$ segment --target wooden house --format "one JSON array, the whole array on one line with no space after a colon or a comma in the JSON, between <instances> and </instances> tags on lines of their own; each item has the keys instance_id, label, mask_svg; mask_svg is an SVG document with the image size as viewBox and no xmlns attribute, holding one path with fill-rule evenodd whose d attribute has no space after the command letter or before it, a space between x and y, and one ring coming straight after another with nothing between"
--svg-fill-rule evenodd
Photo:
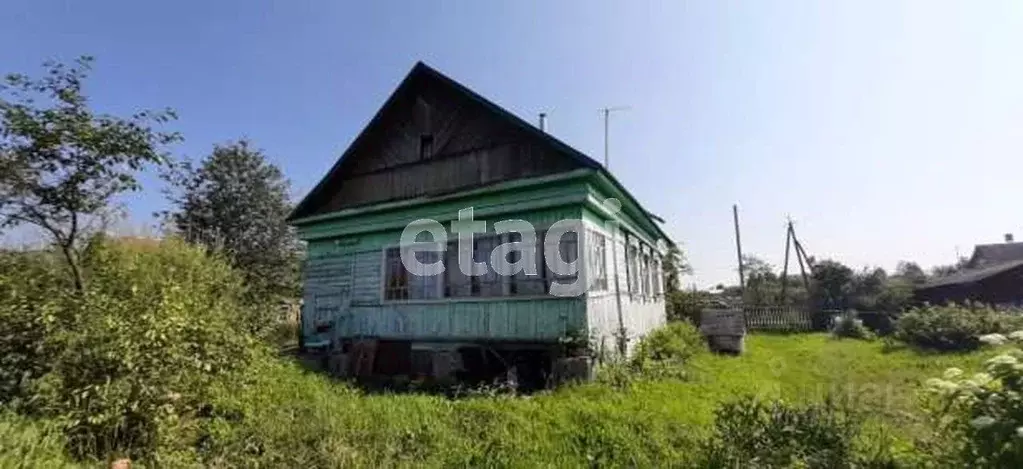
<instances>
[{"instance_id":1,"label":"wooden house","mask_svg":"<svg viewBox=\"0 0 1023 469\"><path fill-rule=\"evenodd\" d=\"M361 368L357 373L420 375L445 375L461 370L529 361L547 369L567 338L588 339L593 348L614 353L620 338L631 347L642 334L666 322L660 264L669 241L656 217L647 212L602 165L426 65L418 62L327 174L298 205L289 219L308 246L303 285L302 340L305 348L340 350L349 357L345 369ZM497 233L493 222L520 219L532 224L540 235L559 220L576 220L581 228L560 238L561 260L585 266L587 287L574 296L552 296L551 285L570 280L546 267L543 250L538 248L536 275L463 275L450 248L434 259L447 267L442 275L417 276L400 261L399 237L413 220L432 219L446 226L464 209L472 207L474 218L486 222L488 233L475 235L471 248L474 261L485 261L495 248L516 240L516 233Z\"/></svg>"},{"instance_id":2,"label":"wooden house","mask_svg":"<svg viewBox=\"0 0 1023 469\"><path fill-rule=\"evenodd\" d=\"M1006 235L1006 243L1000 243L976 245L973 254L960 271L934 279L916 288L913 296L917 302L934 304L974 302L999 306L1016 307L1023 306L1023 243L1012 241L1011 235Z\"/></svg>"}]
</instances>

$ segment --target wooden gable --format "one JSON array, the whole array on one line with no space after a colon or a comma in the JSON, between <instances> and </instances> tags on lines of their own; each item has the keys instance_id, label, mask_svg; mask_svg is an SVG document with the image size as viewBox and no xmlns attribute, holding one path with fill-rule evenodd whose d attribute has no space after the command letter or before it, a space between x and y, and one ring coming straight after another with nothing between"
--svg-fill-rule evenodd
<instances>
[{"instance_id":1,"label":"wooden gable","mask_svg":"<svg viewBox=\"0 0 1023 469\"><path fill-rule=\"evenodd\" d=\"M599 168L597 163L429 67L419 62L327 175L299 205L292 215L293 219L328 213L351 207L455 192L504 181L564 172L582 167Z\"/></svg>"}]
</instances>

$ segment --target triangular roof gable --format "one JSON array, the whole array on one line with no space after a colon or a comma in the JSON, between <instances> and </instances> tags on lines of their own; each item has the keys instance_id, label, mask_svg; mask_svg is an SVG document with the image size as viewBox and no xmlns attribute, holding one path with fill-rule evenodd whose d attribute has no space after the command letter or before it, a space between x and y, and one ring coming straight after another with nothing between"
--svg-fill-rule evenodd
<instances>
[{"instance_id":1,"label":"triangular roof gable","mask_svg":"<svg viewBox=\"0 0 1023 469\"><path fill-rule=\"evenodd\" d=\"M1023 243L1019 242L1008 242L1002 243L976 245L972 256L968 263L968 267L977 268L1002 263L1023 260Z\"/></svg>"},{"instance_id":2,"label":"triangular roof gable","mask_svg":"<svg viewBox=\"0 0 1023 469\"><path fill-rule=\"evenodd\" d=\"M397 105L400 97L419 82L428 81L447 88L481 106L499 119L527 133L549 148L569 158L578 166L598 170L628 199L622 202L630 203L638 209L654 229L669 243L673 243L670 237L666 235L655 220L661 221L659 217L646 211L615 177L598 162L510 112L447 76L420 61L416 63L365 127L327 173L302 200L288 217L289 221L301 218L309 215L317 201L333 180L337 180L343 163L363 145L374 128L379 126L384 115Z\"/></svg>"},{"instance_id":3,"label":"triangular roof gable","mask_svg":"<svg viewBox=\"0 0 1023 469\"><path fill-rule=\"evenodd\" d=\"M571 159L575 166L596 169L600 167L597 162L544 132L450 78L421 62L418 61L373 117L327 173L296 207L290 216L289 220L300 218L311 214L322 201L321 197L333 181L340 180L344 163L358 153L389 113L402 111L396 107L401 105L401 98L416 87L439 86L454 91L456 95L466 98L503 122L523 131L557 152Z\"/></svg>"}]
</instances>

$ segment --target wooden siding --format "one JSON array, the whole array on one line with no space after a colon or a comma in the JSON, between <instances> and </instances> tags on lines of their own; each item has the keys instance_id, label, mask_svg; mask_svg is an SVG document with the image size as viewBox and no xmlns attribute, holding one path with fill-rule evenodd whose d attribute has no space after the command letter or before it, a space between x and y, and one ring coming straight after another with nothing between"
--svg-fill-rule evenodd
<instances>
[{"instance_id":1,"label":"wooden siding","mask_svg":"<svg viewBox=\"0 0 1023 469\"><path fill-rule=\"evenodd\" d=\"M345 208L375 203L448 193L498 182L568 171L581 167L577 161L552 148L534 135L499 117L484 105L438 81L423 75L398 91L393 99L381 112L379 118L366 129L364 137L353 145L311 210L303 216L327 213ZM424 135L432 138L432 153L421 156L420 144Z\"/></svg>"},{"instance_id":2,"label":"wooden siding","mask_svg":"<svg viewBox=\"0 0 1023 469\"><path fill-rule=\"evenodd\" d=\"M651 330L666 323L666 309L663 295L641 296L637 294L630 294L625 264L626 260L625 240L622 231L616 239L612 248L612 239L606 231L600 234L606 238L606 269L608 277L608 289L604 291L589 291L586 297L587 319L587 329L598 345L611 352L616 352L618 334L620 327L624 327L628 340L628 348L627 353L631 353L636 343ZM600 220L591 214L588 221L587 242L591 244L594 231L602 231L604 227L603 223L594 223L590 220ZM621 320L619 320L619 310L615 287L616 276L621 303Z\"/></svg>"},{"instance_id":3,"label":"wooden siding","mask_svg":"<svg viewBox=\"0 0 1023 469\"><path fill-rule=\"evenodd\" d=\"M305 294L304 329L308 343L323 342L330 338L366 336L424 341L439 340L485 340L552 341L565 335L566 330L586 330L586 304L583 298L562 298L552 297L466 298L396 302L382 301L382 249L397 244L401 233L400 228L351 236L313 239L309 245L309 257L305 264ZM524 219L539 228L564 219L581 219L581 209L578 205L520 213L508 213L504 216L487 219L489 232L493 232L493 222L508 219ZM324 308L334 308L328 312L334 327L330 333L316 333L311 317ZM421 211L432 213L437 207L416 207L402 212L401 218L408 220L419 218Z\"/></svg>"},{"instance_id":4,"label":"wooden siding","mask_svg":"<svg viewBox=\"0 0 1023 469\"><path fill-rule=\"evenodd\" d=\"M341 211L313 222L304 222L298 225L298 233L301 238L307 240L330 237L339 237L368 232L401 231L411 221L424 218L436 220L444 223L457 218L459 210L472 207L476 219L490 222L520 217L535 224L537 215L557 210L557 216L572 218L581 218L581 206L588 196L588 186L583 178L590 173L584 170L567 174L511 182L469 192L464 196L449 196L396 203L392 205L382 204L377 207Z\"/></svg>"},{"instance_id":5,"label":"wooden siding","mask_svg":"<svg viewBox=\"0 0 1023 469\"><path fill-rule=\"evenodd\" d=\"M382 248L397 244L401 231L408 222L420 218L433 218L443 222L455 218L459 209L472 206L492 233L494 222L509 219L524 219L540 229L562 219L583 219L589 228L603 232L605 215L591 209L593 188L583 180L568 178L540 184L520 184L511 189L490 189L465 197L427 199L420 203L403 202L399 205L343 212L334 217L300 225L300 235L309 241L309 259L306 263L304 322L316 312L330 307L334 337L370 336L424 341L449 340L555 340L569 331L587 331L611 350L619 327L618 304L614 293L615 265L621 294L622 321L629 337L630 350L645 333L665 322L664 297L630 295L626 276L624 239L620 236L614 248L607 244L608 289L576 298L528 298L482 299L466 298L401 302L382 302ZM615 219L627 231L648 243L656 243L657 232L643 230L635 218L620 213ZM315 334L306 323L307 341L324 340L324 334ZM588 235L583 237L583 263L588 252ZM617 255L617 263L612 261L612 254Z\"/></svg>"}]
</instances>

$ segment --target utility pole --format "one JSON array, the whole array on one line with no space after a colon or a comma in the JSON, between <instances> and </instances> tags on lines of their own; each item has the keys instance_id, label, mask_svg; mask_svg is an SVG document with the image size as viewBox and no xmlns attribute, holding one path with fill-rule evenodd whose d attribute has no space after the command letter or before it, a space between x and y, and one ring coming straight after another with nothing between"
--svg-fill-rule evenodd
<instances>
[{"instance_id":1,"label":"utility pole","mask_svg":"<svg viewBox=\"0 0 1023 469\"><path fill-rule=\"evenodd\" d=\"M788 218L786 233L785 251L783 269L781 281L782 281L781 292L779 303L784 303L786 296L788 271L790 248L793 230L791 218Z\"/></svg>"},{"instance_id":2,"label":"utility pole","mask_svg":"<svg viewBox=\"0 0 1023 469\"><path fill-rule=\"evenodd\" d=\"M622 111L632 109L628 106L617 106L615 107L606 107L602 109L604 120L604 164L605 168L609 169L609 123L611 112Z\"/></svg>"},{"instance_id":3,"label":"utility pole","mask_svg":"<svg viewBox=\"0 0 1023 469\"><path fill-rule=\"evenodd\" d=\"M738 215L737 204L733 204L733 217L735 233L736 244L740 282L740 290L744 296L745 286L744 269L742 257L741 243L739 223Z\"/></svg>"}]
</instances>

